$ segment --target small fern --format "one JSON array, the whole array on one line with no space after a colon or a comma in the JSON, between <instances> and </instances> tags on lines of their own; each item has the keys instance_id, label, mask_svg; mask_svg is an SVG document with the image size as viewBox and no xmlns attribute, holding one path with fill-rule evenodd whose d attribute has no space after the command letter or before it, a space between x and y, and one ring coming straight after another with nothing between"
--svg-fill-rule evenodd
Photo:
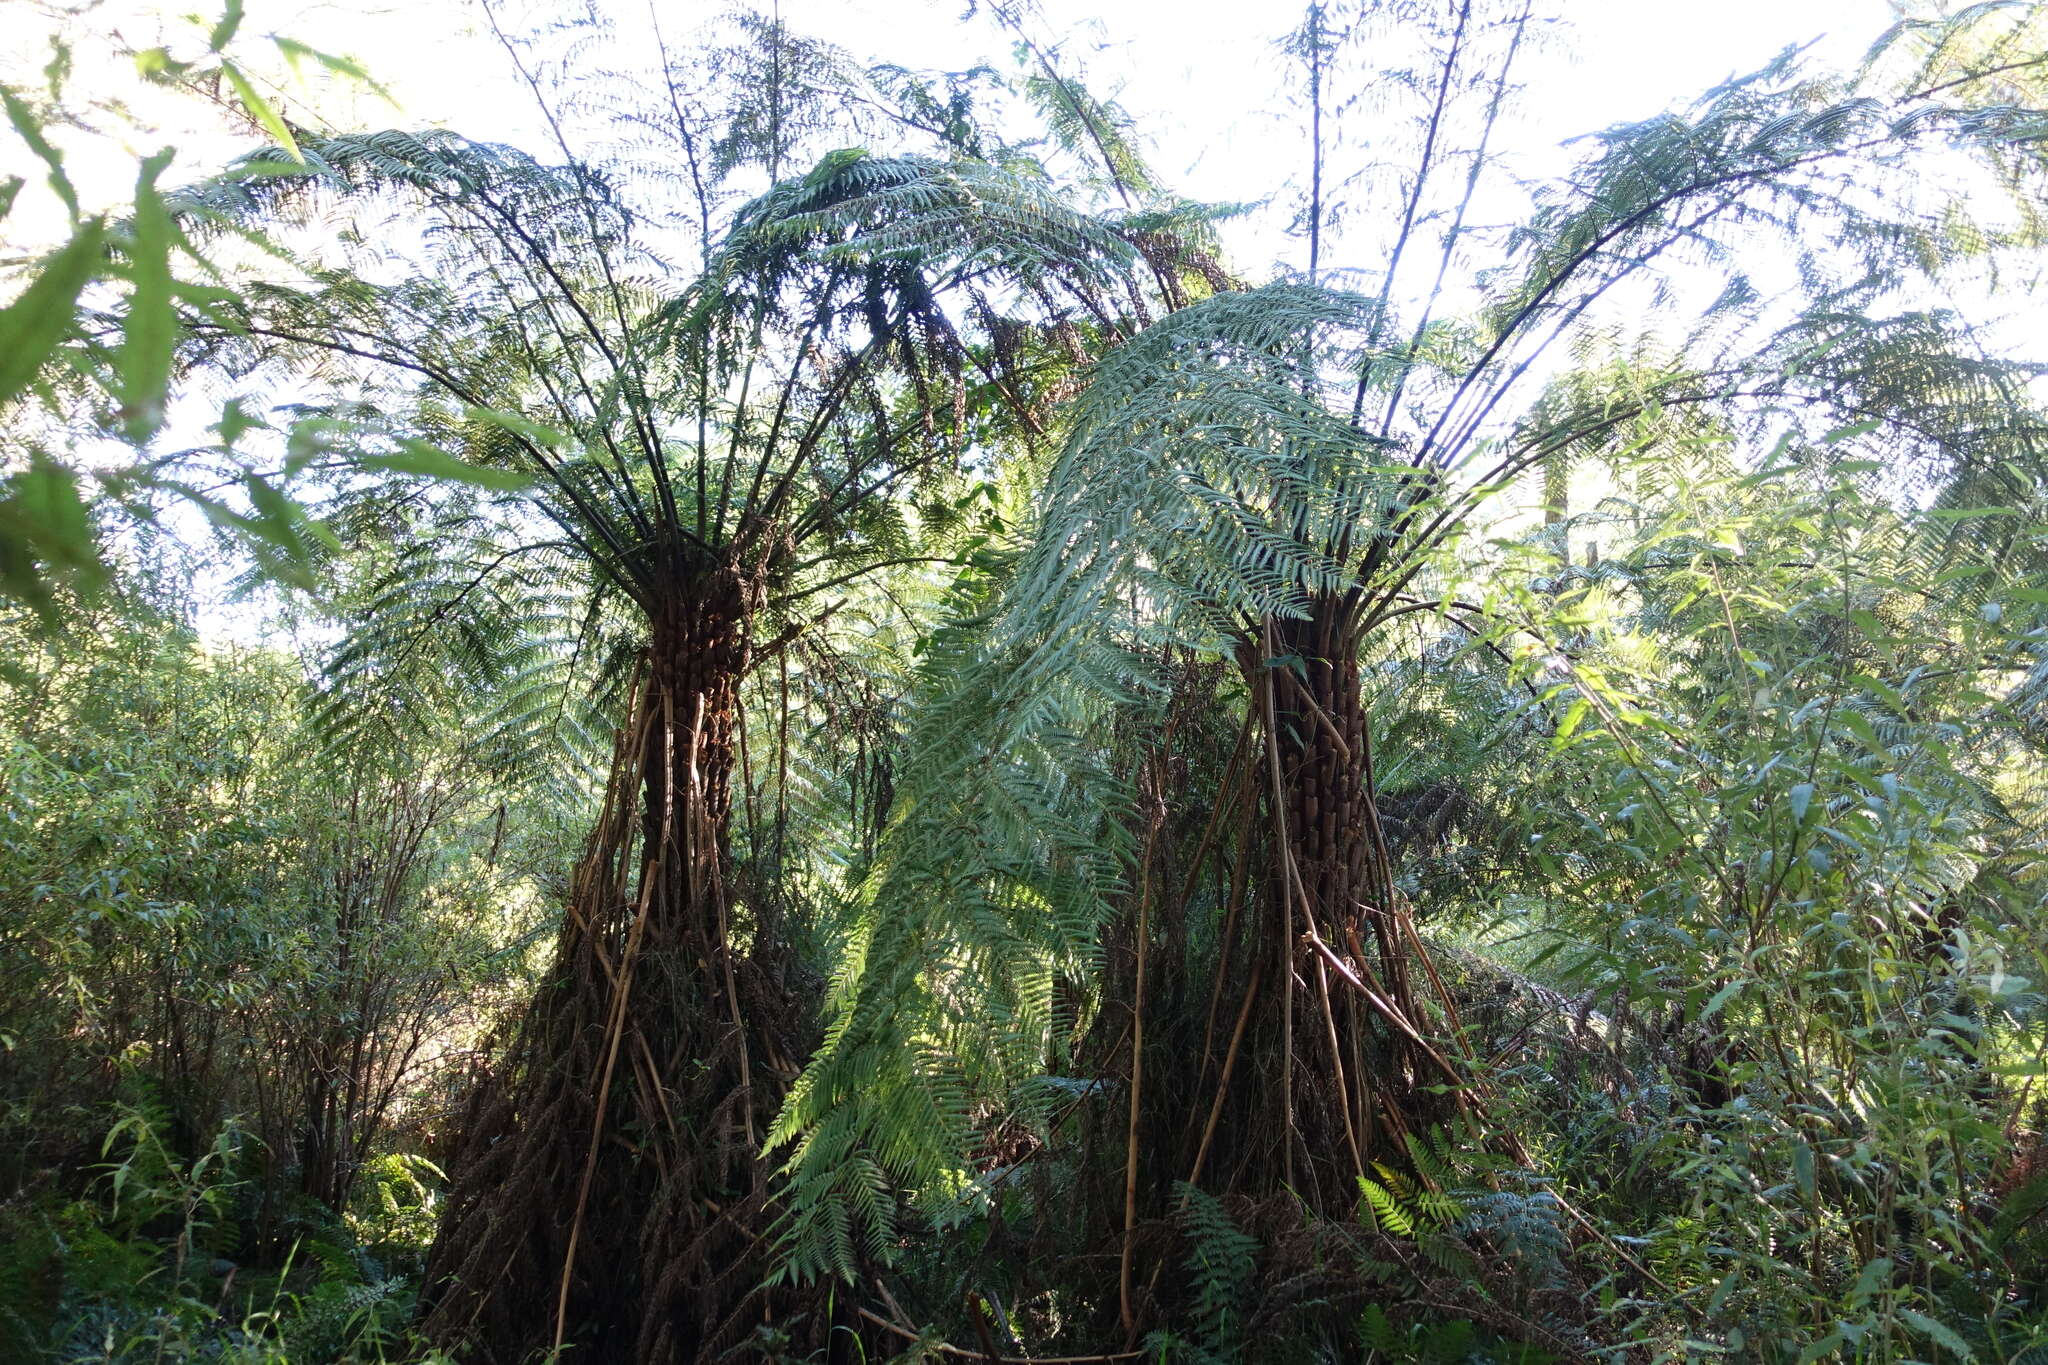
<instances>
[{"instance_id":1,"label":"small fern","mask_svg":"<svg viewBox=\"0 0 2048 1365\"><path fill-rule=\"evenodd\" d=\"M1440 1271L1467 1281L1485 1282L1484 1262L1501 1260L1521 1291L1556 1287L1562 1280L1566 1240L1561 1221L1561 1207L1542 1175L1454 1151L1440 1132L1409 1140L1412 1175L1375 1162L1376 1177L1359 1175L1358 1221L1369 1230L1412 1243L1416 1251Z\"/></svg>"},{"instance_id":2,"label":"small fern","mask_svg":"<svg viewBox=\"0 0 2048 1365\"><path fill-rule=\"evenodd\" d=\"M1501 1341L1464 1319L1414 1321L1398 1326L1384 1309L1375 1303L1361 1312L1357 1327L1357 1341L1374 1365L1486 1365L1547 1365L1556 1358L1549 1352L1526 1344Z\"/></svg>"}]
</instances>

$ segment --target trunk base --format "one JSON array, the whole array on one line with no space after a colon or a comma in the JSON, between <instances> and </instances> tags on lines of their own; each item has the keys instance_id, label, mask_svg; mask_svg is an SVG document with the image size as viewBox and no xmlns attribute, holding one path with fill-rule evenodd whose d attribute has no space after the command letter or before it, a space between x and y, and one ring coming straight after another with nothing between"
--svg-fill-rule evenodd
<instances>
[{"instance_id":1,"label":"trunk base","mask_svg":"<svg viewBox=\"0 0 2048 1365\"><path fill-rule=\"evenodd\" d=\"M603 814L575 876L552 968L517 1024L496 1066L474 1090L450 1164L452 1178L423 1290L422 1330L463 1360L512 1365L567 1344L583 1359L661 1365L713 1360L762 1332L790 1345L828 1345L825 1294L801 1288L763 1289L773 1245L769 1174L757 1146L817 1031L813 1007L787 985L792 965L782 947L757 931L747 953L734 949L724 834L743 647L737 598L657 618L648 671L629 727L619 740Z\"/></svg>"}]
</instances>

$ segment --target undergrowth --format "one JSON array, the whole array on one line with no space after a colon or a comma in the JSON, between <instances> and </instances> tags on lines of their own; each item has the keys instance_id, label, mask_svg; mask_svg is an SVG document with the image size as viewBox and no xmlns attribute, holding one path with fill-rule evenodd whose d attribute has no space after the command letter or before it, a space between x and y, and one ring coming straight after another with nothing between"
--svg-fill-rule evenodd
<instances>
[{"instance_id":1,"label":"undergrowth","mask_svg":"<svg viewBox=\"0 0 2048 1365\"><path fill-rule=\"evenodd\" d=\"M243 1129L229 1122L195 1158L179 1155L166 1141L160 1112L128 1104L107 1133L88 1186L75 1196L52 1190L20 1196L0 1207L0 1351L7 1359L67 1365L193 1362L203 1365L362 1365L439 1360L408 1337L421 1261L434 1224L438 1171L419 1158L389 1153L367 1163L348 1210L302 1210L294 1221L298 1235L275 1256L256 1244L246 1217L258 1154Z\"/></svg>"}]
</instances>

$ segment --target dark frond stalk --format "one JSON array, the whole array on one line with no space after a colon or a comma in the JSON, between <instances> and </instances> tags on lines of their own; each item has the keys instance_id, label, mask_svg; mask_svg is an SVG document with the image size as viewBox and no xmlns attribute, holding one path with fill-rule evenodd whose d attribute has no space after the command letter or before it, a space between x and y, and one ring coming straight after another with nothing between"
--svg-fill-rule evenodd
<instances>
[{"instance_id":1,"label":"dark frond stalk","mask_svg":"<svg viewBox=\"0 0 2048 1365\"><path fill-rule=\"evenodd\" d=\"M1309 68L1311 120L1311 190L1310 197L1308 279L1312 285L1319 280L1323 217L1323 179L1324 167L1323 112L1324 5L1313 2L1309 7L1305 39Z\"/></svg>"},{"instance_id":2,"label":"dark frond stalk","mask_svg":"<svg viewBox=\"0 0 2048 1365\"><path fill-rule=\"evenodd\" d=\"M1509 47L1496 72L1495 81L1465 184L1451 223L1443 237L1436 274L1420 310L1386 404L1379 429L1383 437L1391 434L1410 371L1409 367L1434 316L1483 171L1515 65L1533 15L1534 0L1527 0L1517 17ZM1354 422L1358 416L1358 401L1354 401Z\"/></svg>"},{"instance_id":3,"label":"dark frond stalk","mask_svg":"<svg viewBox=\"0 0 2048 1365\"><path fill-rule=\"evenodd\" d=\"M700 275L707 278L711 275L714 249L712 222L712 193L704 168L700 135L684 114L671 57L659 19L659 4L648 0L649 20L661 65L662 84L688 171L697 221ZM696 441L694 459L695 534L700 538L709 536L708 446L711 411L710 350L708 343L694 347ZM676 508L669 507L671 521L676 520Z\"/></svg>"},{"instance_id":4,"label":"dark frond stalk","mask_svg":"<svg viewBox=\"0 0 2048 1365\"><path fill-rule=\"evenodd\" d=\"M1060 72L1052 54L1030 35L1013 0L997 0L990 7L1002 26L1010 30L1038 66L1051 88L1056 91L1076 123L1085 129L1120 200L1127 209L1134 206L1133 195L1118 158L1112 152L1102 129L1097 123L1095 110L1078 98L1071 80Z\"/></svg>"},{"instance_id":5,"label":"dark frond stalk","mask_svg":"<svg viewBox=\"0 0 2048 1365\"><path fill-rule=\"evenodd\" d=\"M1372 342L1376 346L1381 338L1384 317L1393 299L1393 290L1413 234L1419 210L1430 181L1440 159L1438 145L1471 18L1472 0L1460 0L1451 41L1442 58L1437 85L1410 191L1404 202L1402 220L1382 278ZM1353 420L1357 419L1362 394L1354 399Z\"/></svg>"},{"instance_id":6,"label":"dark frond stalk","mask_svg":"<svg viewBox=\"0 0 2048 1365\"><path fill-rule=\"evenodd\" d=\"M564 296L584 319L594 345L600 349L618 377L620 395L634 433L645 452L664 518L670 525L676 521L676 506L654 418L628 376L645 372L626 304L594 206L599 196L588 163L573 150L553 103L547 98L534 72L500 25L494 7L486 2L482 7L494 35L533 96L556 145L575 178L579 192L576 197L590 235L591 252L600 269L618 333L618 346L624 351L624 365L609 345L595 319L585 310L576 292L564 286ZM638 512L638 496L627 478L627 493Z\"/></svg>"},{"instance_id":7,"label":"dark frond stalk","mask_svg":"<svg viewBox=\"0 0 2048 1365\"><path fill-rule=\"evenodd\" d=\"M1147 975L1154 878L1160 832L1166 815L1162 755L1172 746L1171 723L1149 767L1148 826L1141 862L1136 933L1134 939L1135 965L1131 1023L1131 1066L1128 1093L1127 1136L1124 1174L1124 1219L1119 1274L1119 1300L1122 1323L1127 1336L1134 1338L1138 1327L1132 1299L1132 1274L1137 1224L1140 1169L1140 1130L1143 1107L1143 1069Z\"/></svg>"}]
</instances>

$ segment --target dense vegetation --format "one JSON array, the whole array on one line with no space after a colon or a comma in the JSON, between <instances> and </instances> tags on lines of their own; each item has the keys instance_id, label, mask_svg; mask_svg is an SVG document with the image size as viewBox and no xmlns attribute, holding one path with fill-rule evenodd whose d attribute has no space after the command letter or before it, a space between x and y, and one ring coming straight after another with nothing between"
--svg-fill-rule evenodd
<instances>
[{"instance_id":1,"label":"dense vegetation","mask_svg":"<svg viewBox=\"0 0 2048 1365\"><path fill-rule=\"evenodd\" d=\"M549 136L530 148L328 118L375 70L251 28L238 2L138 53L92 7L39 9L54 38L4 89L26 174L0 181L9 270L0 354L0 1351L50 1361L1305 1361L2048 1361L2048 449L2031 301L2048 249L2048 5L1914 6L1847 72L1784 56L1663 116L1588 136L1568 174L1518 178L1501 153L1534 49L1571 38L1535 0L1313 2L1287 44L1303 174L1246 189L1289 210L1295 263L1262 275L1225 250L1234 207L1182 199L1026 4L992 0L970 13L1014 60L947 74L869 64L751 13L684 35L623 14L529 35L483 12ZM157 108L247 144L224 165L151 153L113 205L72 171L153 141Z\"/></svg>"}]
</instances>

